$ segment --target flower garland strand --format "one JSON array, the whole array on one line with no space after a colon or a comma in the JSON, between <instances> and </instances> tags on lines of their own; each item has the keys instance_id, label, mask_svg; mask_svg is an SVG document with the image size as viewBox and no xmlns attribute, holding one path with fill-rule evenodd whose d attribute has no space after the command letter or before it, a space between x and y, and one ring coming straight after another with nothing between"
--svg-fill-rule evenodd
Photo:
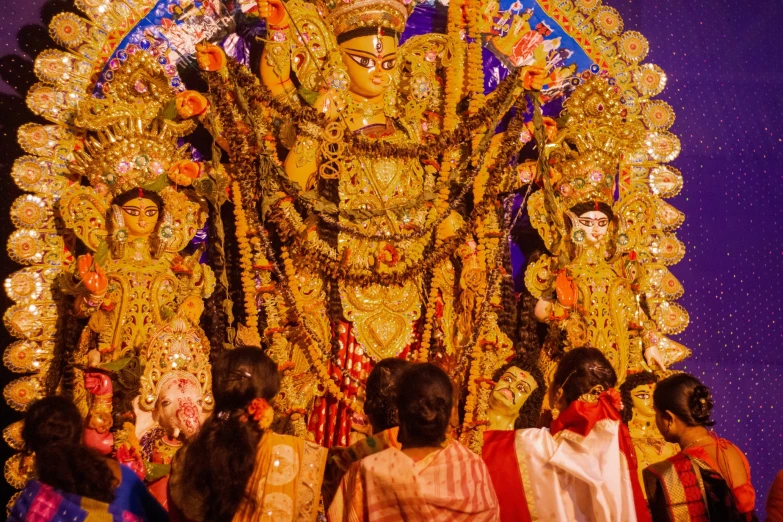
<instances>
[{"instance_id":1,"label":"flower garland strand","mask_svg":"<svg viewBox=\"0 0 783 522\"><path fill-rule=\"evenodd\" d=\"M467 90L470 97L469 106L468 110L469 114L475 114L485 105L483 65L483 49L481 41L481 29L480 22L481 18L482 0L468 0L466 12L467 16L468 53L467 60Z\"/></svg>"},{"instance_id":2,"label":"flower garland strand","mask_svg":"<svg viewBox=\"0 0 783 522\"><path fill-rule=\"evenodd\" d=\"M236 225L236 235L239 246L240 258L240 265L242 268L242 274L241 278L243 291L245 318L246 325L257 332L258 328L258 309L256 304L255 273L253 268L252 249L248 235L248 226L246 216L243 208L241 188L239 182L235 181L232 184L232 200L234 204L234 210Z\"/></svg>"}]
</instances>

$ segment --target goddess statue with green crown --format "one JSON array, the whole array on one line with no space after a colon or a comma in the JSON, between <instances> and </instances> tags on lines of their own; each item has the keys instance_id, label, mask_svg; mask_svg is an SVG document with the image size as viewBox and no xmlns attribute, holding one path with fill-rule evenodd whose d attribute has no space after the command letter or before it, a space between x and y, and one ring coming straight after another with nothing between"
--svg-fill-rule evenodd
<instances>
[{"instance_id":1,"label":"goddess statue with green crown","mask_svg":"<svg viewBox=\"0 0 783 522\"><path fill-rule=\"evenodd\" d=\"M594 0L506 2L379 0L255 0L186 2L178 0L77 1L86 18L70 12L55 16L50 33L66 50L46 50L35 62L41 81L28 92L28 107L51 123L23 125L18 136L27 155L17 160L11 176L26 193L11 208L16 230L7 241L11 258L25 266L6 279L5 289L15 304L5 311L4 324L20 340L5 349L4 364L22 375L3 390L9 405L23 412L35 398L58 392L72 395L85 415L88 442L132 465L163 495L168 463L183 440L195 433L212 408L210 361L218 351L244 345L264 346L283 374L275 427L327 446L347 446L371 433L364 406L366 378L377 361L392 357L437 363L453 377L458 410L450 433L480 453L483 430L535 425L552 371L564 351L590 344L606 354L620 377L665 369L690 353L669 337L687 327L688 313L675 302L683 288L666 267L682 259L684 248L674 235L684 216L663 200L678 193L681 174L667 165L679 152L671 107L655 99L667 80L658 66L643 63L648 44L638 32L626 31L617 11ZM6 465L6 478L17 486L25 479L26 461L20 454ZM514 231L525 226L539 238L527 245L514 244ZM3 438L20 450L19 422L5 429ZM433 28L409 27L423 11ZM530 259L514 259L516 245Z\"/></svg>"}]
</instances>

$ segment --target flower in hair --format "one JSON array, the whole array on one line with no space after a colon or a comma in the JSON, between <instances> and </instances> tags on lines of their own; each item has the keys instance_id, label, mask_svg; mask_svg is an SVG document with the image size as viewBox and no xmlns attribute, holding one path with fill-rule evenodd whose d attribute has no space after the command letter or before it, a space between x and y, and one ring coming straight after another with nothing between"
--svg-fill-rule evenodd
<instances>
[{"instance_id":1,"label":"flower in hair","mask_svg":"<svg viewBox=\"0 0 783 522\"><path fill-rule=\"evenodd\" d=\"M600 397L608 401L617 411L621 411L624 407L621 395L616 388L610 388L602 393Z\"/></svg>"},{"instance_id":2,"label":"flower in hair","mask_svg":"<svg viewBox=\"0 0 783 522\"><path fill-rule=\"evenodd\" d=\"M248 415L252 417L258 424L260 428L265 429L270 426L274 418L274 410L264 398L255 398L250 404L247 409Z\"/></svg>"}]
</instances>

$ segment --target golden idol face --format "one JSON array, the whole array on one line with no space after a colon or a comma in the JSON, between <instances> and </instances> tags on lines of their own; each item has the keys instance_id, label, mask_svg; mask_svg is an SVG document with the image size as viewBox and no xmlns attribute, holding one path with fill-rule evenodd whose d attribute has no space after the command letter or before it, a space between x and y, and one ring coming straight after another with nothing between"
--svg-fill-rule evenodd
<instances>
[{"instance_id":1,"label":"golden idol face","mask_svg":"<svg viewBox=\"0 0 783 522\"><path fill-rule=\"evenodd\" d=\"M505 415L517 415L521 408L530 396L539 387L531 374L517 367L511 367L503 374L494 388L490 396L489 403L490 409Z\"/></svg>"},{"instance_id":2,"label":"golden idol face","mask_svg":"<svg viewBox=\"0 0 783 522\"><path fill-rule=\"evenodd\" d=\"M396 68L397 46L396 39L391 36L368 35L352 39L340 44L341 54L351 81L350 90L354 93L368 99L382 96L391 83L393 74Z\"/></svg>"},{"instance_id":3,"label":"golden idol face","mask_svg":"<svg viewBox=\"0 0 783 522\"><path fill-rule=\"evenodd\" d=\"M593 245L598 244L603 240L606 235L610 222L609 218L603 212L597 211L592 211L584 213L577 217L575 225L577 229L584 231L586 242Z\"/></svg>"},{"instance_id":4,"label":"golden idol face","mask_svg":"<svg viewBox=\"0 0 783 522\"><path fill-rule=\"evenodd\" d=\"M654 389L654 384L651 383L638 386L631 391L632 406L634 411L639 415L646 417L651 417L655 416L655 411L653 405L653 401L652 397Z\"/></svg>"},{"instance_id":5,"label":"golden idol face","mask_svg":"<svg viewBox=\"0 0 783 522\"><path fill-rule=\"evenodd\" d=\"M122 213L125 225L130 235L134 237L148 237L154 230L158 220L160 211L156 203L149 199L145 198L134 198L125 203L121 208Z\"/></svg>"}]
</instances>

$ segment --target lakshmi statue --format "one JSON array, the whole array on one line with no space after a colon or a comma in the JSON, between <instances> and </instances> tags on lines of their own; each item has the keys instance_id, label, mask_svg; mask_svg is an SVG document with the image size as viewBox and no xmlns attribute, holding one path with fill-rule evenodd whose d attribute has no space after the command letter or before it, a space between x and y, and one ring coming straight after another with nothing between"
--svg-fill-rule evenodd
<instances>
[{"instance_id":1,"label":"lakshmi statue","mask_svg":"<svg viewBox=\"0 0 783 522\"><path fill-rule=\"evenodd\" d=\"M658 380L656 376L649 372L642 372L628 376L620 388L623 404L622 419L628 426L637 459L639 479L641 480L643 470L652 464L662 461L677 454L680 450L677 444L666 442L656 426L652 399L655 386Z\"/></svg>"},{"instance_id":2,"label":"lakshmi statue","mask_svg":"<svg viewBox=\"0 0 783 522\"><path fill-rule=\"evenodd\" d=\"M666 327L665 321L655 321L650 317L651 304L665 300L666 292L661 290L660 280L665 277L670 288L680 286L660 261L666 255L643 235L657 228L665 229L657 202L649 193L638 191L614 202L616 173L621 163L644 132L640 125L624 121L618 94L606 80L596 76L579 86L565 104L567 122L559 131L548 153L550 167L544 189L531 196L529 207L531 221L543 238L552 255L546 254L527 268L525 279L528 290L539 299L534 313L539 320L550 324L566 349L590 345L601 350L612 364L621 382L631 373L657 367L661 369L688 356L688 350L660 334L659 327ZM550 373L556 363L558 346L550 346L542 352L541 367Z\"/></svg>"},{"instance_id":3,"label":"lakshmi statue","mask_svg":"<svg viewBox=\"0 0 783 522\"><path fill-rule=\"evenodd\" d=\"M505 135L491 136L498 120L524 98L524 89L540 89L544 77L538 68L519 70L485 101L482 85L466 93L472 97L466 114L457 114L457 104L463 96L463 43L452 35L425 34L397 44L414 3L395 0L337 2L323 6L300 1L260 0L256 12L267 21L267 38L258 66L260 81L244 68L232 62L215 46L200 46L198 57L217 109L210 128L217 141L224 143L233 164L235 206L241 206L237 229L248 237L245 266L256 268L244 293L248 326L253 324L257 294L263 308L272 354L279 362L293 361L293 375L318 376L320 381L300 386L305 396L293 410L310 410L308 429L322 445L349 445L353 432L366 432L369 426L362 411L361 388L375 360L407 356L428 360L434 344L443 360L456 361L482 328L479 317L497 323L495 309L479 312L488 295L495 308L500 301L486 281L497 261L500 221L495 203L499 190L514 191L523 181L507 161L521 148L519 137L524 129L521 110ZM281 267L275 269L264 228L271 227L280 243ZM472 236L462 201L469 190L473 190L473 219L478 225L478 238ZM485 327L490 338L504 338L504 333ZM300 318L295 323L285 316L293 311ZM247 149L260 151L261 158L246 153ZM256 200L262 200L262 215L257 212ZM508 338L500 344L511 349ZM278 159L279 147L287 152Z\"/></svg>"},{"instance_id":4,"label":"lakshmi statue","mask_svg":"<svg viewBox=\"0 0 783 522\"><path fill-rule=\"evenodd\" d=\"M182 251L206 219L205 204L190 186L203 174L203 166L189 159L187 148L178 146L177 139L194 127L189 121L180 122L158 116L162 108L175 99L174 91L156 90L161 68L150 57L141 53L128 61L125 73L131 85L105 99L83 104L74 123L85 132L85 148L77 153L71 172L86 179L90 185L73 184L59 201L64 224L93 252L78 257L66 289L74 298L74 316L89 318L73 357L77 368L96 369L84 374L78 369L75 397L90 419L89 426L101 434L112 428L116 450L127 444L128 438L140 441L140 456L146 462L168 464L182 437L193 436L211 407L208 341L198 324L204 308L202 300L210 295L216 283L210 267L199 262L202 250L186 255ZM112 387L102 372L118 375L133 359L140 362L137 387L129 392L136 397L128 418L135 418L135 426L112 426L112 413Z\"/></svg>"}]
</instances>

